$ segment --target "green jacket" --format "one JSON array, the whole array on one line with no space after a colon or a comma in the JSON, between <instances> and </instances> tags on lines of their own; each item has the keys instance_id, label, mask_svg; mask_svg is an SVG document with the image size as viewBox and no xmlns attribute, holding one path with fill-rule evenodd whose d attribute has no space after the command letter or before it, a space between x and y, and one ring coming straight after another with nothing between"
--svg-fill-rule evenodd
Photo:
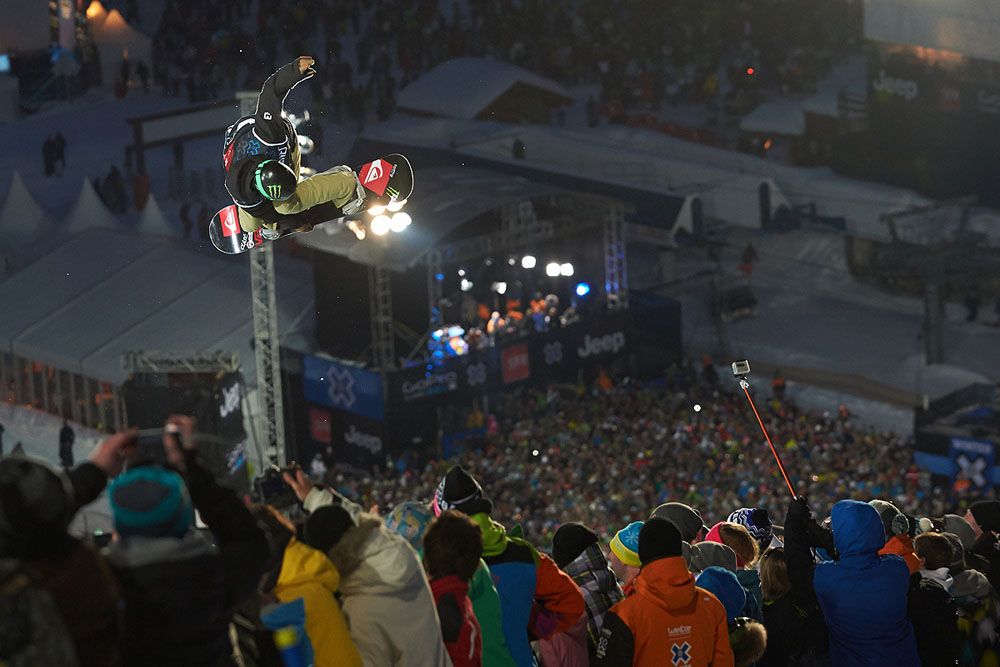
<instances>
[{"instance_id":1,"label":"green jacket","mask_svg":"<svg viewBox=\"0 0 1000 667\"><path fill-rule=\"evenodd\" d=\"M470 583L469 597L472 602L474 613L480 625L482 636L482 667L517 667L507 648L503 627L500 601L489 568L482 559Z\"/></svg>"}]
</instances>

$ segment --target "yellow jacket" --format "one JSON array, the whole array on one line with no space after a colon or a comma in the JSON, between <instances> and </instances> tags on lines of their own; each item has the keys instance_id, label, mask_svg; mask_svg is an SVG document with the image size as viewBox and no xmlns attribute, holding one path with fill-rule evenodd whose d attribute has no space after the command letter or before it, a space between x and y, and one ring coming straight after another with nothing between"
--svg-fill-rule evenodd
<instances>
[{"instance_id":1,"label":"yellow jacket","mask_svg":"<svg viewBox=\"0 0 1000 667\"><path fill-rule=\"evenodd\" d=\"M350 636L348 626L335 595L340 585L340 573L326 555L294 539L286 546L283 562L274 593L283 604L302 597L306 613L305 629L314 650L316 667L362 667L362 660Z\"/></svg>"}]
</instances>

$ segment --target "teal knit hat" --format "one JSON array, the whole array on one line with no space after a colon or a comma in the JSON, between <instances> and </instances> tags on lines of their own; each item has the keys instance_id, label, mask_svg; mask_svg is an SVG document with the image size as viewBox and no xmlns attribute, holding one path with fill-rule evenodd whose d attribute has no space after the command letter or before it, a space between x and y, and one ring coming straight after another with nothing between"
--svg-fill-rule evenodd
<instances>
[{"instance_id":1,"label":"teal knit hat","mask_svg":"<svg viewBox=\"0 0 1000 667\"><path fill-rule=\"evenodd\" d=\"M128 471L114 480L108 488L108 497L116 531L123 537L137 536L154 537L183 537L194 523L194 510L184 481L178 474L159 466L142 466Z\"/></svg>"}]
</instances>

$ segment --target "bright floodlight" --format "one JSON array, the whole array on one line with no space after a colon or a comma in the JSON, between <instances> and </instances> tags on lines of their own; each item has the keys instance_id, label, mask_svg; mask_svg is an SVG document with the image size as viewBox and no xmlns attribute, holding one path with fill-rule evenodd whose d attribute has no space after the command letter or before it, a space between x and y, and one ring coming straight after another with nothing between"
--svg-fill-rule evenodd
<instances>
[{"instance_id":1,"label":"bright floodlight","mask_svg":"<svg viewBox=\"0 0 1000 667\"><path fill-rule=\"evenodd\" d=\"M401 210L405 205L408 200L404 200L394 201L389 202L385 207L391 212L397 212Z\"/></svg>"},{"instance_id":2,"label":"bright floodlight","mask_svg":"<svg viewBox=\"0 0 1000 667\"><path fill-rule=\"evenodd\" d=\"M473 282L463 278L461 282L461 291L470 291L473 286Z\"/></svg>"},{"instance_id":3,"label":"bright floodlight","mask_svg":"<svg viewBox=\"0 0 1000 667\"><path fill-rule=\"evenodd\" d=\"M507 289L507 283L501 281L493 284L493 288L496 293L500 295L504 295Z\"/></svg>"},{"instance_id":4,"label":"bright floodlight","mask_svg":"<svg viewBox=\"0 0 1000 667\"><path fill-rule=\"evenodd\" d=\"M559 269L560 275L568 277L574 275L574 268L572 264L567 262L560 265Z\"/></svg>"},{"instance_id":5,"label":"bright floodlight","mask_svg":"<svg viewBox=\"0 0 1000 667\"><path fill-rule=\"evenodd\" d=\"M556 262L553 262L546 265L546 275L550 277L555 277L559 276L561 271L560 264Z\"/></svg>"},{"instance_id":6,"label":"bright floodlight","mask_svg":"<svg viewBox=\"0 0 1000 667\"><path fill-rule=\"evenodd\" d=\"M384 215L378 215L371 221L371 229L372 233L378 236L382 236L389 232L391 225L391 221L389 217Z\"/></svg>"},{"instance_id":7,"label":"bright floodlight","mask_svg":"<svg viewBox=\"0 0 1000 667\"><path fill-rule=\"evenodd\" d=\"M399 233L403 231L411 224L412 220L410 215L404 212L398 212L393 214L390 224L391 231L395 233Z\"/></svg>"},{"instance_id":8,"label":"bright floodlight","mask_svg":"<svg viewBox=\"0 0 1000 667\"><path fill-rule=\"evenodd\" d=\"M530 255L526 255L522 257L521 262L522 268L527 269L531 269L535 268L536 264L536 258Z\"/></svg>"},{"instance_id":9,"label":"bright floodlight","mask_svg":"<svg viewBox=\"0 0 1000 667\"><path fill-rule=\"evenodd\" d=\"M695 404L693 407L693 408L696 413L701 411L702 410L702 406L699 404Z\"/></svg>"},{"instance_id":10,"label":"bright floodlight","mask_svg":"<svg viewBox=\"0 0 1000 667\"><path fill-rule=\"evenodd\" d=\"M459 270L458 268L458 274L460 277L464 277L466 275L466 271L464 269L460 268Z\"/></svg>"},{"instance_id":11,"label":"bright floodlight","mask_svg":"<svg viewBox=\"0 0 1000 667\"><path fill-rule=\"evenodd\" d=\"M512 256L508 258L508 265L513 267L516 263L516 258Z\"/></svg>"},{"instance_id":12,"label":"bright floodlight","mask_svg":"<svg viewBox=\"0 0 1000 667\"><path fill-rule=\"evenodd\" d=\"M386 207L382 205L374 205L368 209L368 213L373 216L381 215L386 211Z\"/></svg>"},{"instance_id":13,"label":"bright floodlight","mask_svg":"<svg viewBox=\"0 0 1000 667\"><path fill-rule=\"evenodd\" d=\"M588 283L582 282L576 285L575 292L578 296L582 297L588 295L591 289Z\"/></svg>"}]
</instances>

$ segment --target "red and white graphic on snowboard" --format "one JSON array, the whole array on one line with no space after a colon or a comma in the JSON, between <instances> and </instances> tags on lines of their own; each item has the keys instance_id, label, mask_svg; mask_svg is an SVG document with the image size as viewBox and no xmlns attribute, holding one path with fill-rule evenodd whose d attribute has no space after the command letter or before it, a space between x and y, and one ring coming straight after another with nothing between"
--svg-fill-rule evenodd
<instances>
[{"instance_id":1,"label":"red and white graphic on snowboard","mask_svg":"<svg viewBox=\"0 0 1000 667\"><path fill-rule=\"evenodd\" d=\"M374 193L378 196L382 196L384 193L393 170L394 165L385 161L380 159L376 159L362 167L358 177L363 186Z\"/></svg>"},{"instance_id":2,"label":"red and white graphic on snowboard","mask_svg":"<svg viewBox=\"0 0 1000 667\"><path fill-rule=\"evenodd\" d=\"M235 205L231 205L222 210L221 215L221 219L222 229L224 237L230 237L239 234L241 231L238 218L238 207Z\"/></svg>"}]
</instances>

